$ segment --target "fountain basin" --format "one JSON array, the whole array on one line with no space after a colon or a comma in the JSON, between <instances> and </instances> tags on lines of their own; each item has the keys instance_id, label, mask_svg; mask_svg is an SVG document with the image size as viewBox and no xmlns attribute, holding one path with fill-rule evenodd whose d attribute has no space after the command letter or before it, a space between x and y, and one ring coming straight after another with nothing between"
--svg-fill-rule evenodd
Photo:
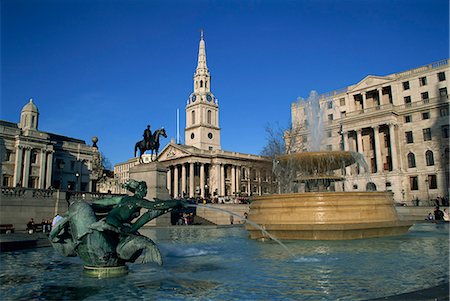
<instances>
[{"instance_id":1,"label":"fountain basin","mask_svg":"<svg viewBox=\"0 0 450 301\"><path fill-rule=\"evenodd\" d=\"M271 195L255 197L251 205L248 218L261 226L272 235L279 239L332 240L343 240L397 235L406 233L413 223L407 221L400 221L393 204L392 194L388 192L316 192L314 193L299 193ZM252 239L260 239L267 238L263 232L249 224L245 225Z\"/></svg>"}]
</instances>

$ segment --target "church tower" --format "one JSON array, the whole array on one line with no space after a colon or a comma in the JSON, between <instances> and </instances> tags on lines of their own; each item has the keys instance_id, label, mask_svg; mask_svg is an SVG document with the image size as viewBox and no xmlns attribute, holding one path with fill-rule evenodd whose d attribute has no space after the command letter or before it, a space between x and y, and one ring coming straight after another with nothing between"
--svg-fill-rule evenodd
<instances>
[{"instance_id":1,"label":"church tower","mask_svg":"<svg viewBox=\"0 0 450 301\"><path fill-rule=\"evenodd\" d=\"M199 46L198 63L193 79L194 89L189 98L186 109L185 145L192 146L200 149L211 150L221 149L220 139L219 116L218 114L219 110L218 102L211 91L211 76L206 63L206 54L205 43L202 30Z\"/></svg>"}]
</instances>

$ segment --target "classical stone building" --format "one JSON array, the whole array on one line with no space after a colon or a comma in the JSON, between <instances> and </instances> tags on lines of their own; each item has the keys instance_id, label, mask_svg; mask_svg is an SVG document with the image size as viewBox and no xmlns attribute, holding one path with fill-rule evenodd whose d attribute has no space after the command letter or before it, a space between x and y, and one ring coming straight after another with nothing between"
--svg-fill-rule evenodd
<instances>
[{"instance_id":1,"label":"classical stone building","mask_svg":"<svg viewBox=\"0 0 450 301\"><path fill-rule=\"evenodd\" d=\"M392 191L397 202L409 203L417 198L424 201L449 195L449 110L448 87L449 68L447 59L410 70L385 76L367 76L358 83L339 90L320 95L321 116L324 121L324 136L321 142L322 150L341 150L341 132L344 139L343 148L347 150L358 152L363 154L369 166L370 172L370 179L360 176L357 168L346 168L347 180L343 188L337 186L335 190L344 189L348 191L366 189L365 182L372 181L378 190L387 190ZM305 103L296 101L291 105L293 135L297 151L307 151L307 141L311 139L311 131L306 120Z\"/></svg>"},{"instance_id":2,"label":"classical stone building","mask_svg":"<svg viewBox=\"0 0 450 301\"><path fill-rule=\"evenodd\" d=\"M230 197L268 194L272 188L271 161L264 157L254 155L225 151L221 149L219 118L219 104L211 90L211 76L206 61L206 55L205 42L202 34L199 45L198 62L196 70L193 77L194 89L189 98L186 109L185 145L178 144L173 141L166 145L157 159L168 168L167 179L167 187L172 197L184 196L189 197ZM119 179L119 183L125 182L129 177L129 169L138 163L137 157L115 166L115 172Z\"/></svg>"},{"instance_id":3,"label":"classical stone building","mask_svg":"<svg viewBox=\"0 0 450 301\"><path fill-rule=\"evenodd\" d=\"M16 123L0 120L1 184L5 187L13 187L18 186L30 188L45 189L49 187L81 191L90 191L95 190L95 183L97 179L101 162L101 157L96 145L97 138L93 138L94 146L89 146L83 140L45 132L38 130L39 116L38 108L30 98L29 103L24 106L21 112L20 123Z\"/></svg>"}]
</instances>

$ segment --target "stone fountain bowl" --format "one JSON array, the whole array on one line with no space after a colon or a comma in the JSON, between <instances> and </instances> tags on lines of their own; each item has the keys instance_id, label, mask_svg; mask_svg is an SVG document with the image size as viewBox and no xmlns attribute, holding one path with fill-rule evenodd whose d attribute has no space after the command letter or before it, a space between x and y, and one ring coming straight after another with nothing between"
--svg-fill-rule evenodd
<instances>
[{"instance_id":1,"label":"stone fountain bowl","mask_svg":"<svg viewBox=\"0 0 450 301\"><path fill-rule=\"evenodd\" d=\"M400 221L393 202L392 193L388 192L316 192L314 193L299 193L267 195L255 197L251 204L248 219L258 224L275 237L279 239L330 240L343 240L398 235L407 233L412 224L410 221ZM264 232L248 223L246 227L252 239L262 239L267 238Z\"/></svg>"},{"instance_id":2,"label":"stone fountain bowl","mask_svg":"<svg viewBox=\"0 0 450 301\"><path fill-rule=\"evenodd\" d=\"M354 152L346 151L318 151L316 152L311 152L293 153L277 157L278 160L282 166L289 168L295 168L298 170L313 173L324 173L339 169L354 164L356 161L356 155Z\"/></svg>"}]
</instances>

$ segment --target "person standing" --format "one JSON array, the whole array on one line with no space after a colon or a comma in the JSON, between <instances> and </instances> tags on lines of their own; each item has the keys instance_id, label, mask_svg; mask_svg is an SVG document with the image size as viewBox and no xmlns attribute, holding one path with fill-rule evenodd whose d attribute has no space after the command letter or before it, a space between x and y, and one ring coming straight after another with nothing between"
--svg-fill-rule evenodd
<instances>
[{"instance_id":1,"label":"person standing","mask_svg":"<svg viewBox=\"0 0 450 301\"><path fill-rule=\"evenodd\" d=\"M439 208L439 206L436 206L434 212L434 217L435 221L442 221L444 216L444 213Z\"/></svg>"}]
</instances>

